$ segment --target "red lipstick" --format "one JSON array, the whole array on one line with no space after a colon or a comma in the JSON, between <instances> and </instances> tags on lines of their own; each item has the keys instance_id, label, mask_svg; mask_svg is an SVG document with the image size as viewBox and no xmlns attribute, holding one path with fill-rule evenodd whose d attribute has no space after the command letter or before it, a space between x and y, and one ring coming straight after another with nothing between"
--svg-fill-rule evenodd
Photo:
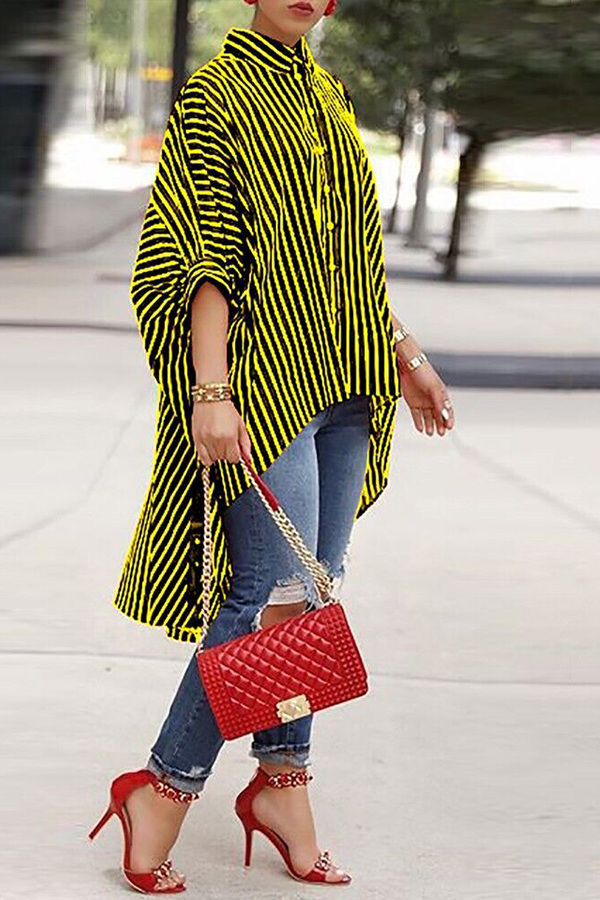
<instances>
[{"instance_id":1,"label":"red lipstick","mask_svg":"<svg viewBox=\"0 0 600 900\"><path fill-rule=\"evenodd\" d=\"M307 15L314 13L314 8L311 3L307 2L307 0L299 0L299 2L292 4L288 7L291 10L300 14Z\"/></svg>"}]
</instances>

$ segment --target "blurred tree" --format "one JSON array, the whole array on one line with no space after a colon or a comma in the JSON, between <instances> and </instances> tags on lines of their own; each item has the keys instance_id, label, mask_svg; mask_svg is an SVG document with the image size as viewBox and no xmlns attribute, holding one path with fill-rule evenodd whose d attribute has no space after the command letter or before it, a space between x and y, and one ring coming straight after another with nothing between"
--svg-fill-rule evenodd
<instances>
[{"instance_id":1,"label":"blurred tree","mask_svg":"<svg viewBox=\"0 0 600 900\"><path fill-rule=\"evenodd\" d=\"M145 0L145 9L133 0L87 0L88 22L88 51L95 70L95 105L97 121L122 118L127 110L139 118L145 99L150 107L156 106L163 97L163 92L152 90L147 99L140 79L141 63L153 67L167 69L171 66L174 16L174 0ZM145 22L144 35L134 34L135 30L140 27L140 22ZM151 119L157 118L155 111L151 108L146 114Z\"/></svg>"},{"instance_id":2,"label":"blurred tree","mask_svg":"<svg viewBox=\"0 0 600 900\"><path fill-rule=\"evenodd\" d=\"M127 68L130 60L134 6L132 0L87 0L89 15L89 50L92 61L110 69ZM147 4L147 17L146 58L149 63L159 66L169 66L171 61L174 0L151 0Z\"/></svg>"},{"instance_id":3,"label":"blurred tree","mask_svg":"<svg viewBox=\"0 0 600 900\"><path fill-rule=\"evenodd\" d=\"M600 119L597 99L600 87L600 5L597 0L479 0L456 5L457 75L446 98L463 131L476 129L487 138L501 139L508 136L554 132L590 133L597 131Z\"/></svg>"},{"instance_id":4,"label":"blurred tree","mask_svg":"<svg viewBox=\"0 0 600 900\"><path fill-rule=\"evenodd\" d=\"M600 128L600 114L597 101L600 85L600 6L598 0L431 0L346 0L329 24L321 46L325 63L348 83L361 121L366 127L397 133L401 155L411 108L435 105L450 110L463 137L454 217L447 251L440 255L446 277L455 277L467 200L488 143L516 136L563 132L594 133ZM396 210L392 209L387 229L393 228ZM422 195L417 198L416 216L424 201ZM421 184L427 184L426 173L422 173Z\"/></svg>"},{"instance_id":5,"label":"blurred tree","mask_svg":"<svg viewBox=\"0 0 600 900\"><path fill-rule=\"evenodd\" d=\"M401 165L407 137L415 116L419 115L429 124L432 118L424 113L428 106L435 108L441 103L446 83L453 70L452 60L455 0L357 0L347 0L337 15L333 17L321 45L323 61L347 83L355 102L358 116L365 127L395 133L398 138L398 174L395 199L386 222L386 230L394 231L397 216ZM419 189L414 216L415 229L422 232L426 195ZM426 134L423 149L423 166L429 165L430 134ZM426 187L428 179L424 168L418 188Z\"/></svg>"},{"instance_id":6,"label":"blurred tree","mask_svg":"<svg viewBox=\"0 0 600 900\"><path fill-rule=\"evenodd\" d=\"M196 68L212 57L219 51L226 31L231 27L249 27L253 14L253 8L238 0L192 0L190 17L192 24L192 30L190 46L190 63Z\"/></svg>"},{"instance_id":7,"label":"blurred tree","mask_svg":"<svg viewBox=\"0 0 600 900\"><path fill-rule=\"evenodd\" d=\"M457 198L448 249L437 257L443 262L445 277L455 278L468 197L486 147L492 142L519 136L530 136L563 132L591 134L600 130L600 110L597 103L600 90L600 9L597 0L478 0L455 5L457 50L455 54L456 76L449 83L445 99L465 140L459 166Z\"/></svg>"},{"instance_id":8,"label":"blurred tree","mask_svg":"<svg viewBox=\"0 0 600 900\"><path fill-rule=\"evenodd\" d=\"M97 107L99 119L104 119L106 109L108 117L122 117L123 110L111 95L116 92L119 74L128 71L131 79L133 63L134 29L136 5L132 0L87 0L89 48L90 57L99 72L97 79L98 89ZM215 54L220 47L225 31L232 25L248 25L251 20L251 10L238 0L189 0L188 18L190 29L188 36L188 72L192 71ZM174 51L176 0L146 0L144 59L148 66L163 69L171 69ZM182 80L179 70L175 75L175 80ZM152 112L151 119L156 120L161 117ZM180 41L182 36L180 27L178 34ZM99 96L107 91L109 96Z\"/></svg>"}]
</instances>

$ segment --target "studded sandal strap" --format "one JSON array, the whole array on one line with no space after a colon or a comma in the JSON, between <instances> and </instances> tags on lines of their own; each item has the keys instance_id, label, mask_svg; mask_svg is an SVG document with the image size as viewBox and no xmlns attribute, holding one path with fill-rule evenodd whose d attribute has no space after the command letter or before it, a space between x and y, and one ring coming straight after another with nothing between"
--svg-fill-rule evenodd
<instances>
[{"instance_id":1,"label":"studded sandal strap","mask_svg":"<svg viewBox=\"0 0 600 900\"><path fill-rule=\"evenodd\" d=\"M152 872L157 877L165 876L165 877L169 875L173 865L172 861L169 858L162 863L158 866L153 869Z\"/></svg>"},{"instance_id":2,"label":"studded sandal strap","mask_svg":"<svg viewBox=\"0 0 600 900\"><path fill-rule=\"evenodd\" d=\"M151 780L151 782L154 789L157 793L178 803L189 803L200 797L200 793L182 791L157 778Z\"/></svg>"},{"instance_id":3,"label":"studded sandal strap","mask_svg":"<svg viewBox=\"0 0 600 900\"><path fill-rule=\"evenodd\" d=\"M272 787L282 788L290 786L292 787L306 784L315 777L306 770L300 770L298 771L276 773L267 777L266 784Z\"/></svg>"},{"instance_id":4,"label":"studded sandal strap","mask_svg":"<svg viewBox=\"0 0 600 900\"><path fill-rule=\"evenodd\" d=\"M331 867L331 861L330 854L328 850L323 850L320 854L317 860L314 865L314 868L320 870L324 871L328 871Z\"/></svg>"}]
</instances>

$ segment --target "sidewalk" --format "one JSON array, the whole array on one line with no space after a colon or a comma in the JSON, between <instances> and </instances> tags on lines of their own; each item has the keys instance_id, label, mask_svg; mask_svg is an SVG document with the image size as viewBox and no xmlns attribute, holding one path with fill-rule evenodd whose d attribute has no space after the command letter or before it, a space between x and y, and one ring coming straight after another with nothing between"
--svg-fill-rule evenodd
<instances>
[{"instance_id":1,"label":"sidewalk","mask_svg":"<svg viewBox=\"0 0 600 900\"><path fill-rule=\"evenodd\" d=\"M442 248L447 232L447 215L435 210L431 216L431 250L407 249L403 235L385 235L385 253L390 300L395 313L413 328L443 378L453 387L600 388L600 306L598 299L600 272L595 252L596 212L592 210L558 210L523 212L475 210L467 253L460 263L460 280L451 284L440 279L434 251ZM97 233L95 244L86 236L86 249L0 259L2 274L0 325L20 324L137 330L127 295L146 197L135 190L121 204L120 224L112 220ZM59 246L72 237L71 224L66 235L55 237Z\"/></svg>"},{"instance_id":2,"label":"sidewalk","mask_svg":"<svg viewBox=\"0 0 600 900\"><path fill-rule=\"evenodd\" d=\"M344 598L371 677L368 696L318 716L313 731L315 785L312 792L320 843L356 876L346 891L358 900L539 900L597 900L597 813L600 803L595 749L600 739L599 689L597 579L600 486L595 475L600 439L600 392L455 391L457 430L442 439L417 434L400 404L388 486L375 508L355 525ZM109 779L121 770L143 765L192 648L124 618L110 603L150 472L156 394L137 338L108 331L0 329L4 422L0 481L9 520L2 524L0 550L7 621L1 635L0 679L7 689L5 724L1 734L4 779L3 900L118 900L126 889L119 876L120 832L113 820L92 845L85 838L106 804ZM190 896L218 900L309 900L313 891L290 880L267 844L257 840L252 870L242 870L242 830L232 812L232 799L254 769L244 740L226 745L203 798L192 812L173 856L188 878Z\"/></svg>"},{"instance_id":3,"label":"sidewalk","mask_svg":"<svg viewBox=\"0 0 600 900\"><path fill-rule=\"evenodd\" d=\"M595 246L597 211L560 209L530 212L473 210L465 241L467 252L459 263L459 279L451 284L440 279L441 266L433 260L435 251L444 249L449 225L447 216L435 212L431 217L432 235L430 250L413 250L406 247L404 236L386 235L386 257L389 291L393 310L415 330L443 377L452 385L477 387L600 388L600 273Z\"/></svg>"},{"instance_id":4,"label":"sidewalk","mask_svg":"<svg viewBox=\"0 0 600 900\"><path fill-rule=\"evenodd\" d=\"M453 386L472 368L471 384L487 382L488 390L452 387L457 429L442 439L418 434L400 403L387 490L355 526L343 598L371 678L368 695L315 717L312 798L320 845L355 876L345 893L362 900L598 900L598 746L600 739L600 683L597 551L600 528L600 390L496 390L491 372L508 361L523 389L543 376L574 379L583 360L591 373L588 387L600 387L595 213L551 210L534 213L485 212L476 217L477 253L462 262L463 281L450 285L437 280L429 251L408 251L399 237L385 238L391 302ZM91 845L86 836L106 807L109 780L121 770L143 766L192 649L122 616L111 602L152 468L156 394L127 295L140 222L127 207L122 229L111 221L112 235L83 251L1 260L0 395L2 414L0 485L6 515L0 523L4 626L0 635L0 682L5 688L5 720L0 735L3 780L2 900L119 900L128 891L120 876L121 835L114 819ZM188 897L215 900L312 900L321 889L292 882L268 844L256 839L252 869L242 869L242 829L232 813L233 798L254 770L246 739L226 744L202 799L193 808L172 857L188 878ZM442 233L442 218L436 213L432 231Z\"/></svg>"}]
</instances>

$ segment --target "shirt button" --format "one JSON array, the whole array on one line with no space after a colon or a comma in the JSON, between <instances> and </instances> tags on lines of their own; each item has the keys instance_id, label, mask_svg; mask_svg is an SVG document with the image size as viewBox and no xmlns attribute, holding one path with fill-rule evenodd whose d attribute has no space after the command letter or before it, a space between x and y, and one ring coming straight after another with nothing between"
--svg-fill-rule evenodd
<instances>
[{"instance_id":1,"label":"shirt button","mask_svg":"<svg viewBox=\"0 0 600 900\"><path fill-rule=\"evenodd\" d=\"M333 223L332 222L328 222L327 224L327 228L329 231L333 231L334 227L335 227Z\"/></svg>"},{"instance_id":2,"label":"shirt button","mask_svg":"<svg viewBox=\"0 0 600 900\"><path fill-rule=\"evenodd\" d=\"M301 78L301 73L297 70L295 71L294 72L294 77L298 80L302 79Z\"/></svg>"},{"instance_id":3,"label":"shirt button","mask_svg":"<svg viewBox=\"0 0 600 900\"><path fill-rule=\"evenodd\" d=\"M329 267L331 272L333 272L338 269L338 266L334 263L330 263L330 265Z\"/></svg>"},{"instance_id":4,"label":"shirt button","mask_svg":"<svg viewBox=\"0 0 600 900\"><path fill-rule=\"evenodd\" d=\"M329 194L331 190L330 186L328 185L324 185L324 192L327 194Z\"/></svg>"}]
</instances>

